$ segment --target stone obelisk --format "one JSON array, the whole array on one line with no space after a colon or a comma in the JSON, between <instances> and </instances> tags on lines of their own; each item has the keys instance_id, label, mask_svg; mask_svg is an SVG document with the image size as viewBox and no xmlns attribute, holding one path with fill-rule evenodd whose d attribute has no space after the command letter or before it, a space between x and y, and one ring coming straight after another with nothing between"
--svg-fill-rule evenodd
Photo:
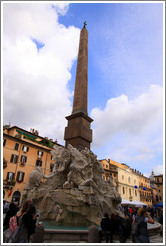
<instances>
[{"instance_id":1,"label":"stone obelisk","mask_svg":"<svg viewBox=\"0 0 166 246\"><path fill-rule=\"evenodd\" d=\"M88 32L86 28L86 22L85 22L80 34L80 38L79 49L77 64L76 78L75 85L74 95L73 110L71 115L66 117L68 121L68 125L65 129L64 140L65 138L66 143L65 145L71 144L72 146L77 148L79 149L83 149L86 147L90 149L90 144L92 141L92 130L90 129L90 125L93 120L88 116L87 107L87 103L88 81Z\"/></svg>"}]
</instances>

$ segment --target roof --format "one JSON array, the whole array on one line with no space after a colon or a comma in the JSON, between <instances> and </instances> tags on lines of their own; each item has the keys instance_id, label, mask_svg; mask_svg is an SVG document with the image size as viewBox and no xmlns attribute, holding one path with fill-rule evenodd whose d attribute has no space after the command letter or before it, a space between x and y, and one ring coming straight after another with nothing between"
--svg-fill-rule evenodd
<instances>
[{"instance_id":1,"label":"roof","mask_svg":"<svg viewBox=\"0 0 166 246\"><path fill-rule=\"evenodd\" d=\"M18 132L22 132L21 131L25 132L26 135L28 136L28 135L34 138L34 139L37 138L41 138L43 141L45 138L35 134L31 132L17 126L13 126L6 129L9 129L7 130L15 129L19 129ZM50 140L48 141L50 141L54 144L59 145L57 146L65 147L60 144L58 144L58 143L54 141L54 142ZM9 133L8 135L10 136Z\"/></svg>"},{"instance_id":2,"label":"roof","mask_svg":"<svg viewBox=\"0 0 166 246\"><path fill-rule=\"evenodd\" d=\"M160 174L158 175L154 175L154 177L162 177L163 175L164 174Z\"/></svg>"}]
</instances>

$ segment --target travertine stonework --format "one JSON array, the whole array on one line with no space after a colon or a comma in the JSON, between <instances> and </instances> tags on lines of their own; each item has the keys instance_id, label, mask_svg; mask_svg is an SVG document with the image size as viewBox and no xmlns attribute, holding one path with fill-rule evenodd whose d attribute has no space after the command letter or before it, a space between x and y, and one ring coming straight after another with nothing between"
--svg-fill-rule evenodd
<instances>
[{"instance_id":1,"label":"travertine stonework","mask_svg":"<svg viewBox=\"0 0 166 246\"><path fill-rule=\"evenodd\" d=\"M101 219L104 212L108 212L110 214L116 210L118 205L121 201L120 194L116 191L111 179L109 183L103 180L102 179L103 168L101 166L95 154L86 148L80 151L69 144L67 148L54 146L54 150L52 154L55 160L56 165L52 173L48 176L43 175L41 170L39 167L31 173L29 181L24 191L24 199L29 197L40 211L40 218L44 220L51 220L58 224L69 225L90 225L92 224L99 225Z\"/></svg>"}]
</instances>

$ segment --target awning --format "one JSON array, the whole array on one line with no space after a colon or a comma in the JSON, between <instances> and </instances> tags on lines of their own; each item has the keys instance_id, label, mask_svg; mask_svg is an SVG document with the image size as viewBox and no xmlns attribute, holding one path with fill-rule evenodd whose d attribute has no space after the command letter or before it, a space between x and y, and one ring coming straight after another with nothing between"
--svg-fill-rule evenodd
<instances>
[{"instance_id":1,"label":"awning","mask_svg":"<svg viewBox=\"0 0 166 246\"><path fill-rule=\"evenodd\" d=\"M132 202L126 199L122 198L122 200L121 204L124 205L128 205L132 204Z\"/></svg>"},{"instance_id":2,"label":"awning","mask_svg":"<svg viewBox=\"0 0 166 246\"><path fill-rule=\"evenodd\" d=\"M130 201L126 199L122 198L122 200L121 204L124 205L129 205L141 207L142 206L147 206L147 204L141 202L136 200L132 201Z\"/></svg>"},{"instance_id":3,"label":"awning","mask_svg":"<svg viewBox=\"0 0 166 246\"><path fill-rule=\"evenodd\" d=\"M15 130L18 132L26 136L30 137L34 139L36 139L38 138L34 136L26 133L22 131L18 130Z\"/></svg>"},{"instance_id":4,"label":"awning","mask_svg":"<svg viewBox=\"0 0 166 246\"><path fill-rule=\"evenodd\" d=\"M141 202L136 200L135 200L131 202L132 205L139 206L147 206L147 204Z\"/></svg>"},{"instance_id":5,"label":"awning","mask_svg":"<svg viewBox=\"0 0 166 246\"><path fill-rule=\"evenodd\" d=\"M163 205L163 201L162 203L156 204L155 207L162 207Z\"/></svg>"}]
</instances>

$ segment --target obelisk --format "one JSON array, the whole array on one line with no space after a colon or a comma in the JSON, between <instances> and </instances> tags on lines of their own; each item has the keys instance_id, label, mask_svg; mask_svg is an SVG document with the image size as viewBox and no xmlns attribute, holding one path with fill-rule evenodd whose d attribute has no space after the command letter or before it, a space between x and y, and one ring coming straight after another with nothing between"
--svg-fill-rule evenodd
<instances>
[{"instance_id":1,"label":"obelisk","mask_svg":"<svg viewBox=\"0 0 166 246\"><path fill-rule=\"evenodd\" d=\"M74 147L78 148L79 149L84 149L86 146L89 150L90 148L90 144L92 141L92 130L90 129L90 125L93 120L88 116L87 108L87 104L88 82L88 32L86 28L86 21L80 33L80 37L79 50L77 64L76 78L75 83L74 98L72 114L71 115L66 117L68 121L68 125L65 129L65 131L64 138L66 142L65 144L66 148L68 144L70 144Z\"/></svg>"}]
</instances>

